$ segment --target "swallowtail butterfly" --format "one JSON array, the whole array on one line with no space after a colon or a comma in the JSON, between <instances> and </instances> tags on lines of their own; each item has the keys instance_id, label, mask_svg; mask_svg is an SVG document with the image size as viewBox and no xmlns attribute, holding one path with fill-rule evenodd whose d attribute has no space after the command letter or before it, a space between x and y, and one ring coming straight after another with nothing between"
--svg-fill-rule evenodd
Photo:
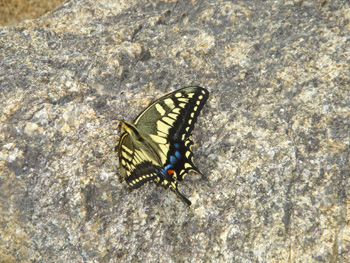
<instances>
[{"instance_id":1,"label":"swallowtail butterfly","mask_svg":"<svg viewBox=\"0 0 350 263\"><path fill-rule=\"evenodd\" d=\"M190 138L194 125L201 110L209 97L209 93L206 89L199 87L185 87L162 97L151 104L131 123L124 121L120 121L120 126L122 134L117 148L119 159L121 174L131 188L135 189L149 181L154 181L163 187L172 189L186 204L191 205L191 202L182 194L178 191L178 181L182 181L185 175L190 171L194 171L202 175L202 174L195 166L193 162L193 154L190 147L193 143Z\"/></svg>"}]
</instances>

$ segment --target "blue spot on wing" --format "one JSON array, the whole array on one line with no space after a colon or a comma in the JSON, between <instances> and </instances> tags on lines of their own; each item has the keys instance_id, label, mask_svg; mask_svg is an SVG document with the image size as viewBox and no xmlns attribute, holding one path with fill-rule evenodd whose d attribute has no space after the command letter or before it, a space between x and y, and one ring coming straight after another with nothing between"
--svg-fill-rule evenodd
<instances>
[{"instance_id":1,"label":"blue spot on wing","mask_svg":"<svg viewBox=\"0 0 350 263\"><path fill-rule=\"evenodd\" d=\"M173 166L177 161L176 157L172 156L170 156L170 162Z\"/></svg>"},{"instance_id":2,"label":"blue spot on wing","mask_svg":"<svg viewBox=\"0 0 350 263\"><path fill-rule=\"evenodd\" d=\"M172 168L172 165L170 164L166 166L165 166L163 170L166 171L167 171Z\"/></svg>"},{"instance_id":3,"label":"blue spot on wing","mask_svg":"<svg viewBox=\"0 0 350 263\"><path fill-rule=\"evenodd\" d=\"M175 155L177 159L181 159L181 155L179 151L177 151L176 150Z\"/></svg>"}]
</instances>

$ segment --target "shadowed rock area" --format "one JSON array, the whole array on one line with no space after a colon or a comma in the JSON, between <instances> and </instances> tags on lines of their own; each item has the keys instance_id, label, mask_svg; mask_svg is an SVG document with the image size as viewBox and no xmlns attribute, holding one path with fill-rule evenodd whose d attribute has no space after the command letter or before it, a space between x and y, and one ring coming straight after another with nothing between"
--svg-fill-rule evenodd
<instances>
[{"instance_id":1,"label":"shadowed rock area","mask_svg":"<svg viewBox=\"0 0 350 263\"><path fill-rule=\"evenodd\" d=\"M349 192L350 158L350 6L348 1L105 1L68 1L54 11L36 20L22 22L16 26L0 27L0 258L5 262L213 262L350 262ZM129 191L125 181L120 178L119 165L114 149L120 135L116 123L121 119L131 121L150 103L164 94L191 85L203 86L210 91L210 97L199 118L193 133L195 164L210 179L206 181L196 174L188 175L179 187L181 192L191 200L192 206L188 207L171 191L150 183L137 190Z\"/></svg>"}]
</instances>

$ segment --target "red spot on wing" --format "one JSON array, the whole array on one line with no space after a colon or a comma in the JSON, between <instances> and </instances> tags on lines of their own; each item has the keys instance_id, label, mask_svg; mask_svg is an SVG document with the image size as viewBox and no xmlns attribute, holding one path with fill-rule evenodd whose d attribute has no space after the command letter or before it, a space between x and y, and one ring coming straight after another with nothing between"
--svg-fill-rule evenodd
<instances>
[{"instance_id":1,"label":"red spot on wing","mask_svg":"<svg viewBox=\"0 0 350 263\"><path fill-rule=\"evenodd\" d=\"M168 176L173 176L175 172L176 171L169 169L168 171L167 169L167 173L170 175Z\"/></svg>"}]
</instances>

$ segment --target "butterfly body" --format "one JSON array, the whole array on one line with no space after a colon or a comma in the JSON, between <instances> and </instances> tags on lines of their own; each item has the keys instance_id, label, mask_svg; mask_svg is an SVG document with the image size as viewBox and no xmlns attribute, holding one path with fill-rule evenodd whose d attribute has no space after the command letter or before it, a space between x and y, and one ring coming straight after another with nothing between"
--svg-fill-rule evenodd
<instances>
[{"instance_id":1,"label":"butterfly body","mask_svg":"<svg viewBox=\"0 0 350 263\"><path fill-rule=\"evenodd\" d=\"M178 181L182 181L185 175L190 171L200 172L195 166L193 162L193 154L191 150L192 142L190 138L191 134L200 111L208 98L209 93L206 89L198 87L187 87L164 96L153 103L149 106L131 123L125 121L121 121L121 130L122 134L117 148L119 157L120 167L121 173L130 187L135 189L149 181L154 181L158 184L171 189L186 203L190 206L191 202L178 191Z\"/></svg>"}]
</instances>

